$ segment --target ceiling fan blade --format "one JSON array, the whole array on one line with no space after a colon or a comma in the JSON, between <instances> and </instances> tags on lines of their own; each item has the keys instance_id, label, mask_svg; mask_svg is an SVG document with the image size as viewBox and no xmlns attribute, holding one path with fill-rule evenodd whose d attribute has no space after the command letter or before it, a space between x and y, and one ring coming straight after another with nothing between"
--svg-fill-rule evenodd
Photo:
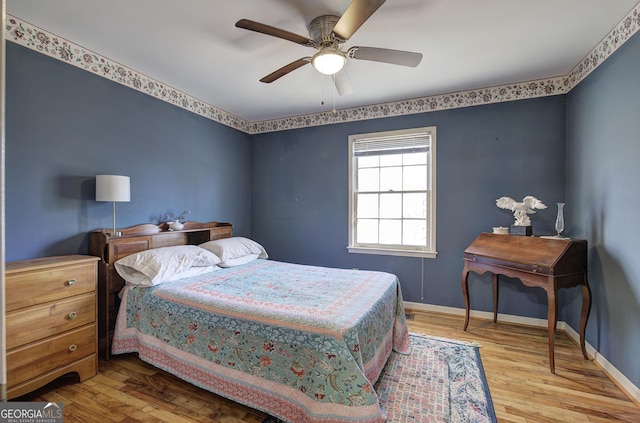
<instances>
[{"instance_id":1,"label":"ceiling fan blade","mask_svg":"<svg viewBox=\"0 0 640 423\"><path fill-rule=\"evenodd\" d=\"M353 87L351 83L350 79L344 67L341 71L333 75L334 83L337 91L340 96L347 95L353 92Z\"/></svg>"},{"instance_id":2,"label":"ceiling fan blade","mask_svg":"<svg viewBox=\"0 0 640 423\"><path fill-rule=\"evenodd\" d=\"M250 20L246 19L238 20L235 25L236 27L253 31L276 37L299 44L310 47L314 47L315 43L310 39L306 37L284 30L271 26Z\"/></svg>"},{"instance_id":3,"label":"ceiling fan blade","mask_svg":"<svg viewBox=\"0 0 640 423\"><path fill-rule=\"evenodd\" d=\"M348 57L360 60L365 60L381 62L412 67L416 67L421 62L423 55L420 53L389 49L370 47L359 47L355 46L350 48L347 52Z\"/></svg>"},{"instance_id":4,"label":"ceiling fan blade","mask_svg":"<svg viewBox=\"0 0 640 423\"><path fill-rule=\"evenodd\" d=\"M291 72L308 63L310 63L311 59L310 57L305 57L307 58L302 58L295 61L287 65L283 66L283 67L260 79L260 82L266 83L270 83Z\"/></svg>"},{"instance_id":5,"label":"ceiling fan blade","mask_svg":"<svg viewBox=\"0 0 640 423\"><path fill-rule=\"evenodd\" d=\"M373 14L386 0L352 0L350 5L336 24L333 30L333 34L341 40L346 41L357 31L364 22L370 18Z\"/></svg>"}]
</instances>

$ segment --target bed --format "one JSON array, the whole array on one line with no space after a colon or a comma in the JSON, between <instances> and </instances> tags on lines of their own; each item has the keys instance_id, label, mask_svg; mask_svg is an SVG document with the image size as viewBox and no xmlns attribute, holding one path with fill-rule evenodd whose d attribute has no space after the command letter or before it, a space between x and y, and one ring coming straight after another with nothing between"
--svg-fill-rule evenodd
<instances>
[{"instance_id":1,"label":"bed","mask_svg":"<svg viewBox=\"0 0 640 423\"><path fill-rule=\"evenodd\" d=\"M111 347L112 354L136 352L140 358L197 386L290 422L382 422L386 419L373 386L393 349L401 353L409 353L410 347L399 282L396 276L387 273L301 265L270 260L262 245L246 238L232 236L221 239L143 250L120 258L115 267L129 281L122 291ZM155 281L143 274L149 257L159 255L160 271L154 268L151 274L162 273ZM213 265L203 251L212 254L218 261ZM176 266L176 259L181 268L175 272L161 273Z\"/></svg>"}]
</instances>

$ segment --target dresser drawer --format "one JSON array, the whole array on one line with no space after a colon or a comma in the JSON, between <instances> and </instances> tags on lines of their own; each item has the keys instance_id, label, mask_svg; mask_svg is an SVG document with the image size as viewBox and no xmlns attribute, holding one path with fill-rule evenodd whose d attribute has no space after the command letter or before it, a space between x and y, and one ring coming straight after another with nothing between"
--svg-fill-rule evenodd
<instances>
[{"instance_id":1,"label":"dresser drawer","mask_svg":"<svg viewBox=\"0 0 640 423\"><path fill-rule=\"evenodd\" d=\"M94 261L86 263L32 270L24 269L11 269L6 272L6 310L9 311L66 298L95 290L96 267Z\"/></svg>"},{"instance_id":2,"label":"dresser drawer","mask_svg":"<svg viewBox=\"0 0 640 423\"><path fill-rule=\"evenodd\" d=\"M13 350L7 353L7 379L9 388L13 386L52 370L69 364L95 353L96 345L96 327L94 323L82 328L40 341Z\"/></svg>"},{"instance_id":3,"label":"dresser drawer","mask_svg":"<svg viewBox=\"0 0 640 423\"><path fill-rule=\"evenodd\" d=\"M8 350L78 327L95 322L96 312L96 299L94 293L89 293L52 303L25 308L7 313L6 318L7 333L6 344Z\"/></svg>"},{"instance_id":4,"label":"dresser drawer","mask_svg":"<svg viewBox=\"0 0 640 423\"><path fill-rule=\"evenodd\" d=\"M11 400L29 393L64 375L71 373L77 373L81 383L97 374L97 359L95 353L66 366L58 368L16 385L11 385L7 390L7 399Z\"/></svg>"}]
</instances>

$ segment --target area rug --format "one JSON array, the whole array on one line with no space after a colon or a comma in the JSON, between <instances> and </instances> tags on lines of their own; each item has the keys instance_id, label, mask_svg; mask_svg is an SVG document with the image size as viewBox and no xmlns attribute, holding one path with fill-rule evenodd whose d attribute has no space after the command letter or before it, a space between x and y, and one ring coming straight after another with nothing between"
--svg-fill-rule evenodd
<instances>
[{"instance_id":1,"label":"area rug","mask_svg":"<svg viewBox=\"0 0 640 423\"><path fill-rule=\"evenodd\" d=\"M412 353L408 356L393 352L375 387L381 406L385 411L390 423L428 423L444 422L448 423L469 422L477 423L496 422L496 417L480 356L478 346L459 341L411 334ZM262 423L282 423L279 419L269 416Z\"/></svg>"}]
</instances>

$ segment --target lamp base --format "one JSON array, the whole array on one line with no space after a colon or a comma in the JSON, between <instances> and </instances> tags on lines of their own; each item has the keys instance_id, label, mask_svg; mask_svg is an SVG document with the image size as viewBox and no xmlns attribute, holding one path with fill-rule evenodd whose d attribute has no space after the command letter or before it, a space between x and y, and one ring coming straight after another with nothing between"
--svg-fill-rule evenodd
<instances>
[{"instance_id":1,"label":"lamp base","mask_svg":"<svg viewBox=\"0 0 640 423\"><path fill-rule=\"evenodd\" d=\"M120 237L124 234L120 231L117 231L116 224L116 203L114 200L113 205L113 210L112 214L113 218L113 228L111 233L111 237Z\"/></svg>"}]
</instances>

